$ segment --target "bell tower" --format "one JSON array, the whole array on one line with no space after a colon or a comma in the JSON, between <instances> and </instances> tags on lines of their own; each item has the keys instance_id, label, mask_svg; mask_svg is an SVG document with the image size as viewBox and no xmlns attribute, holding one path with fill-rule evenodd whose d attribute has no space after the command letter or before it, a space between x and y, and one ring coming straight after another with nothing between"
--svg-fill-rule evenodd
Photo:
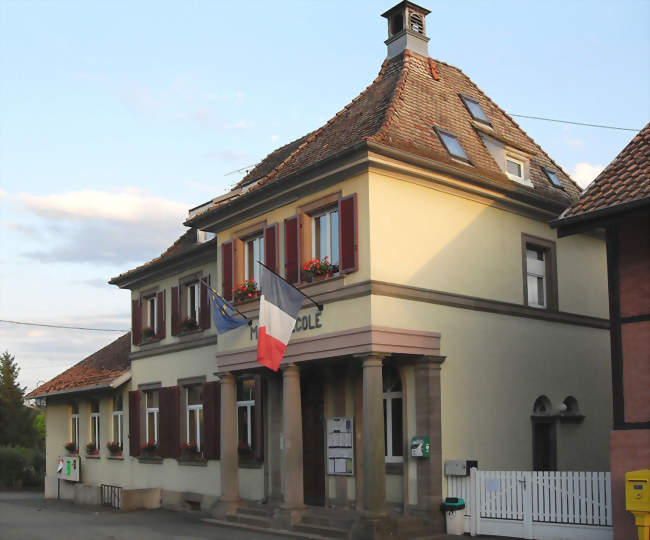
<instances>
[{"instance_id":1,"label":"bell tower","mask_svg":"<svg viewBox=\"0 0 650 540\"><path fill-rule=\"evenodd\" d=\"M431 12L407 0L401 2L381 15L388 20L388 39L384 42L387 46L387 58L391 58L400 54L405 50L408 49L418 54L428 57L428 43L429 39L426 35L425 17Z\"/></svg>"}]
</instances>

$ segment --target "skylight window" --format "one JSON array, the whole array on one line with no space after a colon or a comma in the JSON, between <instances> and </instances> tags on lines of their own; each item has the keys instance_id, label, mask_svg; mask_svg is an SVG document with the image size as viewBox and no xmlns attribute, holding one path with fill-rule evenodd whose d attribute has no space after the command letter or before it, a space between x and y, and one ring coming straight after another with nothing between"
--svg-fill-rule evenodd
<instances>
[{"instance_id":1,"label":"skylight window","mask_svg":"<svg viewBox=\"0 0 650 540\"><path fill-rule=\"evenodd\" d=\"M487 124L491 124L489 119L483 110L478 101L474 99L464 95L460 95L461 98L464 104L470 113L473 119Z\"/></svg>"},{"instance_id":2,"label":"skylight window","mask_svg":"<svg viewBox=\"0 0 650 540\"><path fill-rule=\"evenodd\" d=\"M555 172L545 168L543 168L544 171L546 175L552 184L556 187L561 188L563 189L563 185L558 177Z\"/></svg>"},{"instance_id":3,"label":"skylight window","mask_svg":"<svg viewBox=\"0 0 650 540\"><path fill-rule=\"evenodd\" d=\"M457 138L453 133L439 129L440 128L434 128L436 132L440 138L443 144L447 150L453 157L469 162L468 158Z\"/></svg>"}]
</instances>

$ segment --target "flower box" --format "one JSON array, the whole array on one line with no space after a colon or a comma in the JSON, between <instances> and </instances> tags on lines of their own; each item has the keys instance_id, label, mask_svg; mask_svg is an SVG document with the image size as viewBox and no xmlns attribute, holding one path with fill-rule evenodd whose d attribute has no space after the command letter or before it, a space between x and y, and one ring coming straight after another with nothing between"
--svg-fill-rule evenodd
<instances>
[{"instance_id":1,"label":"flower box","mask_svg":"<svg viewBox=\"0 0 650 540\"><path fill-rule=\"evenodd\" d=\"M87 455L99 455L99 449L98 451L96 444L93 442L91 442L86 445L86 449Z\"/></svg>"},{"instance_id":2,"label":"flower box","mask_svg":"<svg viewBox=\"0 0 650 540\"><path fill-rule=\"evenodd\" d=\"M308 282L321 280L329 278L339 271L338 265L332 264L328 261L328 257L324 257L323 259L313 259L308 261L304 264L302 269L303 279Z\"/></svg>"},{"instance_id":3,"label":"flower box","mask_svg":"<svg viewBox=\"0 0 650 540\"><path fill-rule=\"evenodd\" d=\"M249 279L243 283L233 289L233 294L234 300L236 304L254 300L258 298L260 293L257 284L253 279Z\"/></svg>"},{"instance_id":4,"label":"flower box","mask_svg":"<svg viewBox=\"0 0 650 540\"><path fill-rule=\"evenodd\" d=\"M191 318L187 318L182 321L181 326L182 330L186 332L190 332L199 329L199 327L198 322Z\"/></svg>"},{"instance_id":5,"label":"flower box","mask_svg":"<svg viewBox=\"0 0 650 540\"><path fill-rule=\"evenodd\" d=\"M78 449L76 448L76 444L73 442L69 442L64 445L64 447L69 453L74 455L78 454Z\"/></svg>"},{"instance_id":6,"label":"flower box","mask_svg":"<svg viewBox=\"0 0 650 540\"><path fill-rule=\"evenodd\" d=\"M147 340L151 340L156 338L155 330L151 327L146 327L142 329L142 333L143 339Z\"/></svg>"},{"instance_id":7,"label":"flower box","mask_svg":"<svg viewBox=\"0 0 650 540\"><path fill-rule=\"evenodd\" d=\"M181 455L182 459L201 459L201 453L196 443L192 442L188 443L182 443L181 448Z\"/></svg>"},{"instance_id":8,"label":"flower box","mask_svg":"<svg viewBox=\"0 0 650 540\"><path fill-rule=\"evenodd\" d=\"M150 441L140 447L139 452L140 457L146 458L151 457L156 457L158 454L158 444L154 441Z\"/></svg>"},{"instance_id":9,"label":"flower box","mask_svg":"<svg viewBox=\"0 0 650 540\"><path fill-rule=\"evenodd\" d=\"M121 445L116 442L112 441L111 441L106 444L106 446L109 451L111 456L122 456L123 449Z\"/></svg>"}]
</instances>

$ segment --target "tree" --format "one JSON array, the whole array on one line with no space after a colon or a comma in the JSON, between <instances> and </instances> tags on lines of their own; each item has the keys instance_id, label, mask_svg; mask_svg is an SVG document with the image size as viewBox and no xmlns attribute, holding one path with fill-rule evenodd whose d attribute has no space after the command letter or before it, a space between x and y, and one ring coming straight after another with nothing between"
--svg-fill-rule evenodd
<instances>
[{"instance_id":1,"label":"tree","mask_svg":"<svg viewBox=\"0 0 650 540\"><path fill-rule=\"evenodd\" d=\"M20 386L17 379L20 369L15 362L15 357L6 350L0 357L0 445L16 445L28 447L36 446L38 439L38 433L33 424L34 412L23 404L25 388Z\"/></svg>"}]
</instances>

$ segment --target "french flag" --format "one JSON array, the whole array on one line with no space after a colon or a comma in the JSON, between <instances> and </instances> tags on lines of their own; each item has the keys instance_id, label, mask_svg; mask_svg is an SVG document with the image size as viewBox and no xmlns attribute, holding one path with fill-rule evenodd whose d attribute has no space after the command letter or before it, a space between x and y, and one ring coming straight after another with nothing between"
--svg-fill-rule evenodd
<instances>
[{"instance_id":1,"label":"french flag","mask_svg":"<svg viewBox=\"0 0 650 540\"><path fill-rule=\"evenodd\" d=\"M279 368L304 298L303 294L287 282L264 266L260 264L260 287L261 293L260 300L257 361L261 364L275 371Z\"/></svg>"}]
</instances>

